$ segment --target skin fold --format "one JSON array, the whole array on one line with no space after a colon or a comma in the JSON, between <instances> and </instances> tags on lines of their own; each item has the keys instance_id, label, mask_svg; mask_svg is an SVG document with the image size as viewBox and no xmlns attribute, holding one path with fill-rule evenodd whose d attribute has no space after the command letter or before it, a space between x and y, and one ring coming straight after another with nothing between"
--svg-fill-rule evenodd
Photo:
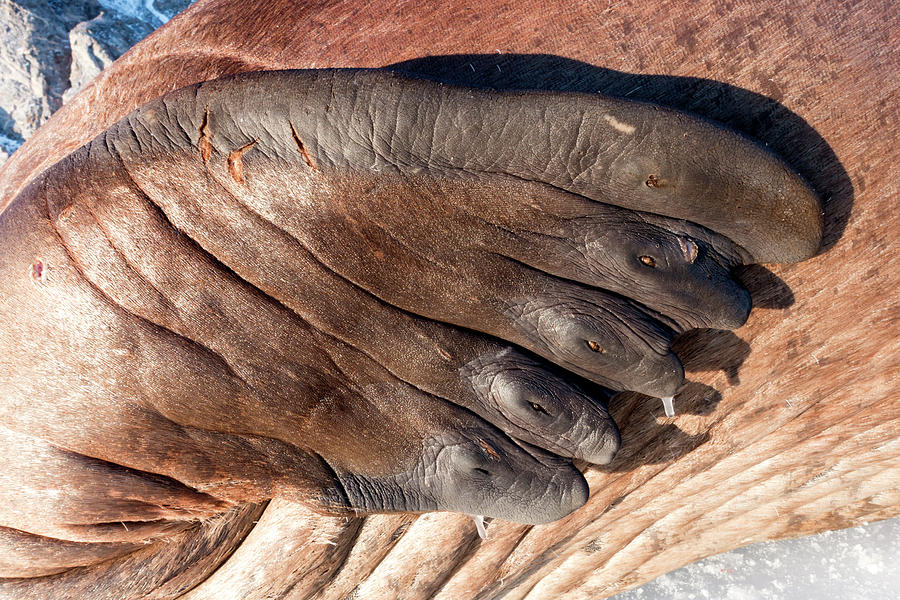
<instances>
[{"instance_id":1,"label":"skin fold","mask_svg":"<svg viewBox=\"0 0 900 600\"><path fill-rule=\"evenodd\" d=\"M821 210L815 194L780 159L725 128L661 107L584 94L471 90L376 70L257 72L190 86L142 107L32 181L0 216L0 319L0 385L3 452L27 455L29 468L5 478L0 541L28 539L29 557L0 564L4 576L46 574L119 556L243 503L283 497L332 513L450 510L536 524L561 518L587 501L588 486L570 458L608 464L619 447L619 434L604 405L609 394L624 389L671 397L683 383L683 368L670 346L675 335L693 327L738 328L750 314L750 296L731 275L734 267L759 261L796 261L815 254L821 237ZM580 386L568 372L603 387ZM32 490L23 513L18 493Z\"/></svg>"}]
</instances>

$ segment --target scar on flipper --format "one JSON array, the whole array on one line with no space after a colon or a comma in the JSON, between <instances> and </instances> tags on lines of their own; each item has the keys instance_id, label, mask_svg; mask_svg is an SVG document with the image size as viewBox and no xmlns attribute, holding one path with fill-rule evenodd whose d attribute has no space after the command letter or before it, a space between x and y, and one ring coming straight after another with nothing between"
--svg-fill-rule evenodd
<instances>
[{"instance_id":1,"label":"scar on flipper","mask_svg":"<svg viewBox=\"0 0 900 600\"><path fill-rule=\"evenodd\" d=\"M291 133L294 141L302 157L306 163L312 170L317 171L317 167L308 151L294 128L292 123L289 123Z\"/></svg>"},{"instance_id":2,"label":"scar on flipper","mask_svg":"<svg viewBox=\"0 0 900 600\"><path fill-rule=\"evenodd\" d=\"M611 115L605 114L603 118L609 125L618 131L624 134L633 134L636 130L635 126L620 121Z\"/></svg>"},{"instance_id":3,"label":"scar on flipper","mask_svg":"<svg viewBox=\"0 0 900 600\"><path fill-rule=\"evenodd\" d=\"M231 152L228 157L227 162L229 173L236 182L240 183L244 183L245 179L243 173L242 155L256 144L256 140L255 140Z\"/></svg>"},{"instance_id":4,"label":"scar on flipper","mask_svg":"<svg viewBox=\"0 0 900 600\"><path fill-rule=\"evenodd\" d=\"M207 106L204 111L202 122L198 129L200 136L197 145L204 163L208 163L212 150L212 145L208 136L208 122L209 110Z\"/></svg>"}]
</instances>

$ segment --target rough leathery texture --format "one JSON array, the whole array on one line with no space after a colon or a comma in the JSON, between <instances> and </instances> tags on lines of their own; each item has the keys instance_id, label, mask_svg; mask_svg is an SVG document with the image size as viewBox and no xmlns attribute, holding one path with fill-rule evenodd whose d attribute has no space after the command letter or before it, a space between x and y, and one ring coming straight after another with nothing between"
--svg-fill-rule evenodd
<instances>
[{"instance_id":1,"label":"rough leathery texture","mask_svg":"<svg viewBox=\"0 0 900 600\"><path fill-rule=\"evenodd\" d=\"M215 182L265 220L275 223L331 269L386 302L421 315L480 330L517 343L612 389L633 389L653 395L673 395L682 381L681 367L665 347L671 336L657 329L651 317L613 297L561 285L510 262L483 258L498 233L519 236L525 222L547 238L561 235L551 229L567 225L576 249L602 266L614 250L627 248L606 275L591 282L631 296L676 318L698 310L690 325L740 326L746 318L750 299L728 274L735 261L720 258L705 245L702 260L695 265L701 240L668 232L664 218L660 229L623 211L535 183L521 182L517 164L503 165L512 151L531 156L534 148L510 147L501 136L488 134L519 126L522 109L508 108L513 121L493 127L480 114L497 99L485 93L477 97L476 131L463 117L474 111L462 102L471 92L385 73L357 71L303 72L259 73L187 88L146 106L110 130L102 142L126 163L136 161L131 174L155 197L165 198L183 184L166 180L158 166L140 166L152 160L170 164L173 170L199 169L194 157L198 149L206 169L215 154L227 155L228 175ZM445 139L467 138L473 149L498 144L490 169L470 165L470 156L447 151ZM512 238L508 256L552 254L542 243L524 243ZM573 330L565 324L575 307L565 307L560 317L542 314L575 301L587 321ZM453 294L429 278L436 275L472 290L466 294ZM347 260L347 227L362 234L361 247ZM176 222L177 227L201 230L207 226L198 215L192 223ZM564 149L582 136L570 132L556 141ZM753 226L766 236L776 224L762 219ZM747 259L739 247L720 239L729 254ZM561 96L570 112L583 97ZM694 225L692 233L703 239L719 237ZM407 107L437 104L436 115ZM590 187L594 197L608 195L601 184ZM523 99L536 103L552 96L538 93ZM661 236L675 252L660 255ZM702 264L714 264L719 272L715 280ZM697 273L677 272L680 265L697 266ZM585 349L591 341L601 346L598 356ZM579 209L586 218L574 226L571 222ZM175 199L172 219L185 209ZM782 164L772 157L770 168L778 174ZM557 207L566 206L568 218L556 216ZM551 164L544 168L552 175L561 167ZM715 139L725 130L701 133ZM418 209L407 217L405 207L415 204ZM611 238L585 238L606 231ZM817 221L809 224L813 236L819 231ZM629 274L623 267L654 274ZM604 151L606 140L600 139L594 146ZM702 292L691 297L690 289L703 286ZM244 173L255 162L251 181ZM546 325L529 321L535 313ZM691 198L698 205L707 201L703 196ZM424 231L419 224L427 218L431 225ZM569 250L559 262L572 260ZM563 355L555 347L572 347ZM672 223L675 230L692 226ZM643 106L650 119L655 111ZM490 308L498 301L509 306Z\"/></svg>"},{"instance_id":2,"label":"rough leathery texture","mask_svg":"<svg viewBox=\"0 0 900 600\"><path fill-rule=\"evenodd\" d=\"M258 73L186 87L145 105L37 177L0 216L0 229L7 251L0 273L10 293L3 312L8 334L37 329L52 341L30 340L14 351L0 382L10 396L3 414L6 426L99 461L101 471L120 467L170 479L185 487L187 510L148 511L154 492L126 482L112 483L106 495L135 494L139 507L111 502L94 515L90 493L27 515L8 514L2 524L30 534L84 542L146 542L234 505L277 497L303 502L325 512L457 511L531 524L557 520L588 501L587 482L564 456L609 463L619 446L619 434L603 405L557 375L553 366L505 345L508 341L607 388L672 397L683 383L684 370L670 347L677 330L700 322L739 326L747 317L749 298L730 272L751 257L741 246L697 224L597 203L612 193L595 179L587 197L563 189L552 154L596 152L601 171L610 172L605 138L583 148L579 131L552 132L542 176L522 177L524 148L510 148L494 95L373 71L286 71ZM509 127L519 126L519 114L550 99L569 112L581 111L587 96L519 93L507 109ZM473 148L496 147L491 167L449 149L445 140L468 137ZM671 136L706 135L710 144L728 133L685 122L668 132ZM562 277L573 255L566 242L585 259L572 280ZM72 560L59 558L57 565L34 562L33 574L62 569ZM26 364L46 374L39 388L28 381ZM694 217L710 199L700 196L693 207L674 206ZM755 225L764 237L782 225L763 219ZM534 257L557 253L545 272ZM138 522L124 534L109 522ZM599 117L592 113L580 116L586 129ZM769 169L777 176L783 165L772 156ZM641 115L652 120L656 109L640 105ZM48 530L37 515L55 513ZM437 104L434 114L412 106ZM30 486L21 475L10 488ZM7 451L23 443L12 436Z\"/></svg>"},{"instance_id":3,"label":"rough leathery texture","mask_svg":"<svg viewBox=\"0 0 900 600\"><path fill-rule=\"evenodd\" d=\"M694 221L730 237L760 262L792 262L811 257L820 248L822 207L815 193L777 157L736 133L683 113L594 94L481 91L433 83L381 72L340 70L252 74L198 85L192 104L172 98L135 115L136 120L171 119L184 131L167 130L167 136L154 142L175 145L184 134L196 142L207 130L212 148L247 148L249 144L260 144L264 152L285 158L297 152L294 144L301 141L305 159L317 164L369 169L381 173L448 172L506 174L584 195L593 200Z\"/></svg>"}]
</instances>

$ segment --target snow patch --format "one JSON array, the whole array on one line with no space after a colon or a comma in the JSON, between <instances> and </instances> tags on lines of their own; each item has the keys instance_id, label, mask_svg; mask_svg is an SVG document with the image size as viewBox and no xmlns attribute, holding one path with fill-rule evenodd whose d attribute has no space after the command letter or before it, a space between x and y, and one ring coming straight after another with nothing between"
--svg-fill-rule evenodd
<instances>
[{"instance_id":1,"label":"snow patch","mask_svg":"<svg viewBox=\"0 0 900 600\"><path fill-rule=\"evenodd\" d=\"M895 565L900 564L900 518L849 529L824 533L810 537L754 544L702 560L661 576L639 588L614 596L611 600L672 600L681 598L703 600L819 600L823 598L839 598L843 600L885 600L897 598L896 590L900 588L900 570Z\"/></svg>"}]
</instances>

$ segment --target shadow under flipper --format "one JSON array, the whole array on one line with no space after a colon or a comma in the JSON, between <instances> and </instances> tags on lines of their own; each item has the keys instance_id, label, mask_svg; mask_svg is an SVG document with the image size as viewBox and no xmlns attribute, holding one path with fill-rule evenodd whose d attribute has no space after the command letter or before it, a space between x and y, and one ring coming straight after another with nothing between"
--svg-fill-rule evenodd
<instances>
[{"instance_id":1,"label":"shadow under flipper","mask_svg":"<svg viewBox=\"0 0 900 600\"><path fill-rule=\"evenodd\" d=\"M705 78L625 73L554 55L536 54L469 54L460 55L429 56L393 64L385 68L455 84L496 89L532 89L600 93L659 104L686 111L717 121L758 140L792 165L812 186L824 203L825 227L821 251L830 249L843 234L853 205L853 189L849 176L828 144L804 119L779 103L783 91L761 74L756 85L769 96Z\"/></svg>"},{"instance_id":2,"label":"shadow under flipper","mask_svg":"<svg viewBox=\"0 0 900 600\"><path fill-rule=\"evenodd\" d=\"M750 346L731 331L716 329L692 329L681 335L673 342L671 349L680 359L686 372L693 372L724 371L728 379L729 385L736 385L740 384L739 369L750 353Z\"/></svg>"},{"instance_id":3,"label":"shadow under flipper","mask_svg":"<svg viewBox=\"0 0 900 600\"><path fill-rule=\"evenodd\" d=\"M697 435L690 435L671 423L660 424L657 419L663 416L663 409L658 399L654 399L635 392L622 392L611 399L609 405L610 413L619 427L621 438L621 449L610 464L591 467L603 472L628 472L648 464L659 464L672 462L696 449L709 440L709 434L705 432Z\"/></svg>"},{"instance_id":4,"label":"shadow under flipper","mask_svg":"<svg viewBox=\"0 0 900 600\"><path fill-rule=\"evenodd\" d=\"M739 267L734 270L734 276L748 291L751 295L753 308L784 309L794 304L794 294L788 285L776 275L758 263Z\"/></svg>"},{"instance_id":5,"label":"shadow under flipper","mask_svg":"<svg viewBox=\"0 0 900 600\"><path fill-rule=\"evenodd\" d=\"M676 414L708 415L714 413L722 397L721 392L710 386L699 382L687 381L678 392L674 398L673 402ZM656 399L649 399L650 402L659 401Z\"/></svg>"},{"instance_id":6,"label":"shadow under flipper","mask_svg":"<svg viewBox=\"0 0 900 600\"><path fill-rule=\"evenodd\" d=\"M542 54L466 54L423 57L389 65L388 69L454 84L502 90L539 90L599 93L663 105L714 120L755 139L782 157L809 182L823 202L825 226L821 251L829 250L843 234L851 212L854 193L850 178L828 143L802 118L779 102L783 92L761 74L755 86L766 95L705 78L625 73L558 56ZM692 451L709 440L708 434L689 435L672 423L660 424L656 419L664 414L660 400L625 391L609 399L609 410L620 429L623 447L610 465L593 467L604 472L630 471L643 465L668 462ZM688 371L724 370L731 386L739 383L739 369L751 351L748 344L728 330L692 330L682 335L672 347ZM779 279L762 267L749 267L738 274L750 292L755 306L766 308L785 308L793 302L793 292ZM675 398L676 413L710 414L721 398L719 392L704 384L688 382Z\"/></svg>"},{"instance_id":7,"label":"shadow under flipper","mask_svg":"<svg viewBox=\"0 0 900 600\"><path fill-rule=\"evenodd\" d=\"M664 414L660 400L634 392L622 392L611 397L605 403L619 429L621 437L621 450L610 465L593 467L603 472L623 472L633 470L643 465L671 462L696 449L709 440L709 434L705 432L695 435L688 434L672 423L659 423ZM739 385L739 369L749 354L750 346L731 331L712 329L695 329L682 334L672 346L673 351L678 355L687 371L724 371L731 385ZM676 414L708 415L714 412L722 397L717 389L699 382L687 381L674 398Z\"/></svg>"}]
</instances>

